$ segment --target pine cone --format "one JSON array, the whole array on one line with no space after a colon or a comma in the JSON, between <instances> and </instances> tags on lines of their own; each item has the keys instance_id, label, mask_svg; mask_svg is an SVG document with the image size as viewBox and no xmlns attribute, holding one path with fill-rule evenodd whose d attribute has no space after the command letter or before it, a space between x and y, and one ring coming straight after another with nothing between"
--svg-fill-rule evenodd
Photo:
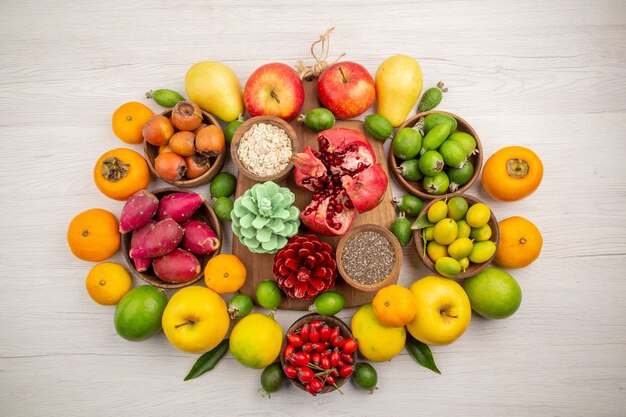
<instances>
[{"instance_id":1,"label":"pine cone","mask_svg":"<svg viewBox=\"0 0 626 417\"><path fill-rule=\"evenodd\" d=\"M291 238L285 247L275 255L274 260L273 272L279 287L289 296L293 298L308 300L332 287L337 276L337 269L334 251L328 243L320 241L316 235L298 235Z\"/></svg>"}]
</instances>

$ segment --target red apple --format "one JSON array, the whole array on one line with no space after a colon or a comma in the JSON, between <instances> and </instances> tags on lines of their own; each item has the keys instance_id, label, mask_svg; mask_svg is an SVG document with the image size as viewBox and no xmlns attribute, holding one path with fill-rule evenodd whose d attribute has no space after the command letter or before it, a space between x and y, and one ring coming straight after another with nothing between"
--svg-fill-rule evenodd
<instances>
[{"instance_id":1,"label":"red apple","mask_svg":"<svg viewBox=\"0 0 626 417\"><path fill-rule=\"evenodd\" d=\"M351 62L339 62L328 67L320 76L318 80L318 96L322 104L332 112L337 118L353 118L365 112L373 103L375 99L375 86L373 78L363 66L357 63Z\"/></svg>"},{"instance_id":2,"label":"red apple","mask_svg":"<svg viewBox=\"0 0 626 417\"><path fill-rule=\"evenodd\" d=\"M269 115L279 117L288 121L298 115L304 102L304 91L302 82L296 71L287 65L280 63L270 63L262 66L253 72L247 81L244 90L244 105L250 116Z\"/></svg>"}]
</instances>

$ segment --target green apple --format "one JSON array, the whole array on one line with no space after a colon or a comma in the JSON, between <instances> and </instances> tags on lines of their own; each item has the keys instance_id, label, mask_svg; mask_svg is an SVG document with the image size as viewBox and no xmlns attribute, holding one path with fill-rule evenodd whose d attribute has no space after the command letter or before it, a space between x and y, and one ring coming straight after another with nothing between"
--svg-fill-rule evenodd
<instances>
[{"instance_id":1,"label":"green apple","mask_svg":"<svg viewBox=\"0 0 626 417\"><path fill-rule=\"evenodd\" d=\"M477 313L484 317L492 319L503 319L509 317L517 311L522 301L522 292L520 287L513 277L505 271L492 267L488 267L473 277L467 278L461 283L468 296L472 309Z\"/></svg>"}]
</instances>

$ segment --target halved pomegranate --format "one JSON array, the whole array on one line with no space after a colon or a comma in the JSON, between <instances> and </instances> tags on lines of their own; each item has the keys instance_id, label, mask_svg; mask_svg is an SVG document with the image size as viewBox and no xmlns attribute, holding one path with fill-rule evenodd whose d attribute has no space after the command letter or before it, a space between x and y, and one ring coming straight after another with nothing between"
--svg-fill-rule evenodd
<instances>
[{"instance_id":1,"label":"halved pomegranate","mask_svg":"<svg viewBox=\"0 0 626 417\"><path fill-rule=\"evenodd\" d=\"M312 202L299 214L303 222L313 232L331 236L346 234L356 213L369 211L378 205L383 196L388 184L388 178L381 165L377 163L373 149L365 137L355 130L343 128L333 128L318 133L318 153L307 146L304 151L293 156L291 160L295 166L294 175L296 184L313 192Z\"/></svg>"}]
</instances>

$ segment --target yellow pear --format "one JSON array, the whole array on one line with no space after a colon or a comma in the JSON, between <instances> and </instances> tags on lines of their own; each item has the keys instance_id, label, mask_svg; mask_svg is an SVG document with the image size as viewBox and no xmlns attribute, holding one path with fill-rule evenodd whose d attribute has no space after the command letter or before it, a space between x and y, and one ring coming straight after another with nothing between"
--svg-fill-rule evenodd
<instances>
[{"instance_id":1,"label":"yellow pear","mask_svg":"<svg viewBox=\"0 0 626 417\"><path fill-rule=\"evenodd\" d=\"M421 68L418 62L414 59L405 55L395 55L386 59L379 67L376 73L375 82L377 101L377 112L387 118L395 128L400 126L404 121L419 97L421 93L423 85L423 77Z\"/></svg>"},{"instance_id":2,"label":"yellow pear","mask_svg":"<svg viewBox=\"0 0 626 417\"><path fill-rule=\"evenodd\" d=\"M213 114L225 122L229 122L238 118L244 111L243 104L242 89L239 80L233 71L227 66L222 63L213 61L206 61L193 64L187 72L185 78L185 86L187 95L189 99L197 104L204 110Z\"/></svg>"}]
</instances>

